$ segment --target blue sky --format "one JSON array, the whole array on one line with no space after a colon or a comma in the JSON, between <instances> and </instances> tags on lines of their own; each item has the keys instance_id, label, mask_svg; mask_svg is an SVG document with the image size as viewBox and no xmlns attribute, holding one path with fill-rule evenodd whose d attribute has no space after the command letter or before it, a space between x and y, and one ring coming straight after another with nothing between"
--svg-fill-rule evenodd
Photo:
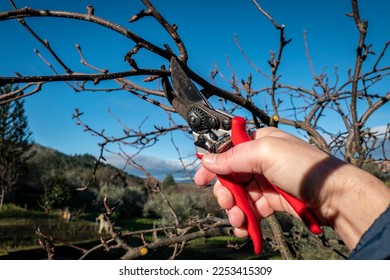
<instances>
[{"instance_id":1,"label":"blue sky","mask_svg":"<svg viewBox=\"0 0 390 280\"><path fill-rule=\"evenodd\" d=\"M226 62L227 55L237 76L245 79L249 73L254 74L254 86L259 88L269 83L250 67L233 42L236 33L241 45L257 66L269 73L267 62L270 50L276 50L278 46L278 34L270 23L256 8L251 0L213 1L192 1L164 0L152 2L168 21L179 25L179 32L188 50L190 67L206 79L216 63L226 77L231 75ZM71 119L76 107L85 113L82 120L98 130L106 129L107 134L119 135L122 128L107 112L108 108L129 127L137 128L146 118L143 128L147 130L155 124L165 127L169 125L165 112L138 99L126 92L98 93L76 93L63 83L46 84L41 92L26 99L26 109L33 136L36 142L68 154L98 154L99 149L97 145L101 140L86 133ZM331 79L334 66L338 65L340 77L345 76L347 69L354 63L354 52L358 35L352 19L344 15L351 10L350 1L316 1L258 0L259 4L272 15L277 22L286 26L286 36L294 40L286 47L280 71L285 82L309 87L313 83L308 62L305 55L303 32L307 31L310 51L317 73L327 66ZM42 38L49 40L53 49L76 71L88 71L79 62L80 58L75 48L76 43L80 45L88 61L95 66L108 69L112 72L125 70L129 67L122 57L133 46L130 41L118 35L88 23L58 19L25 19ZM95 7L95 14L127 27L146 39L160 46L164 43L171 43L163 30L149 18L132 24L128 23L131 16L144 8L140 1L134 0L106 1L102 0L72 1L14 0L19 7L30 6L34 8L64 10L86 12L85 7L90 4ZM15 21L0 22L0 32L2 39L0 46L0 76L12 76L16 70L24 75L40 75L51 74L50 70L34 52L34 47L49 58L43 47L24 29ZM386 41L390 40L390 2L385 0L360 1L361 16L369 21L369 34L366 42L373 44L373 50L379 53ZM155 174L161 174L179 169L178 155L168 135L157 144L143 152L139 160ZM194 154L194 148L190 139L177 132L173 137L183 156ZM388 122L389 108L388 104L372 121L372 126L379 126ZM137 62L146 65L157 65L153 57L145 56ZM10 4L3 0L0 4L0 11L11 10ZM218 86L228 88L227 84L220 81ZM388 55L383 62L389 65L390 59ZM117 158L109 157L113 163L117 163ZM129 149L130 154L136 151Z\"/></svg>"}]
</instances>

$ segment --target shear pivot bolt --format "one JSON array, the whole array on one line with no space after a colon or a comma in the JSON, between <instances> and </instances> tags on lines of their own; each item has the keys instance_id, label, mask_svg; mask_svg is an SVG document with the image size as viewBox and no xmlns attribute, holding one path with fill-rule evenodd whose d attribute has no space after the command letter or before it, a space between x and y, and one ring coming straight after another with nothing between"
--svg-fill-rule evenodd
<instances>
[{"instance_id":1,"label":"shear pivot bolt","mask_svg":"<svg viewBox=\"0 0 390 280\"><path fill-rule=\"evenodd\" d=\"M190 116L189 121L189 122L191 125L195 123L196 119L194 116Z\"/></svg>"},{"instance_id":2,"label":"shear pivot bolt","mask_svg":"<svg viewBox=\"0 0 390 280\"><path fill-rule=\"evenodd\" d=\"M205 121L205 125L209 128L215 128L216 126L216 120L212 117L207 117Z\"/></svg>"},{"instance_id":3,"label":"shear pivot bolt","mask_svg":"<svg viewBox=\"0 0 390 280\"><path fill-rule=\"evenodd\" d=\"M225 130L230 130L231 128L231 121L227 119L224 119L222 122L222 128Z\"/></svg>"},{"instance_id":4,"label":"shear pivot bolt","mask_svg":"<svg viewBox=\"0 0 390 280\"><path fill-rule=\"evenodd\" d=\"M195 110L197 109L192 109L188 114L187 118L189 126L193 129L195 130L201 127L202 123L202 112Z\"/></svg>"}]
</instances>

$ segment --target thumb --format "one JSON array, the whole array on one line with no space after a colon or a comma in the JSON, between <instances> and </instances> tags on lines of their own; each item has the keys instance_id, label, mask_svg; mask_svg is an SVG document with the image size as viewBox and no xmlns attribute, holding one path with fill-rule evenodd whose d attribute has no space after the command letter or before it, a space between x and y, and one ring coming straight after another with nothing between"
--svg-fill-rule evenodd
<instances>
[{"instance_id":1,"label":"thumb","mask_svg":"<svg viewBox=\"0 0 390 280\"><path fill-rule=\"evenodd\" d=\"M213 173L222 175L226 174L237 173L250 173L259 172L259 157L257 147L255 147L255 141L251 141L236 146L223 153L219 154L205 154L202 159L202 164L204 168Z\"/></svg>"}]
</instances>

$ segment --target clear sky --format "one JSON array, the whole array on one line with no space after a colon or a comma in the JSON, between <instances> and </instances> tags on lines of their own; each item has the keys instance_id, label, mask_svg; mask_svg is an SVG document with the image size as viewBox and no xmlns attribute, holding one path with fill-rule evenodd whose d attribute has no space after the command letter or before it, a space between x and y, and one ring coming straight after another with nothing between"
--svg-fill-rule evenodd
<instances>
[{"instance_id":1,"label":"clear sky","mask_svg":"<svg viewBox=\"0 0 390 280\"><path fill-rule=\"evenodd\" d=\"M197 1L164 0L152 2L168 21L179 25L179 32L188 50L190 67L207 79L216 63L227 78L231 75L226 62L227 55L236 74L245 79L249 73L255 72L248 64L234 43L234 35L237 34L241 45L254 62L263 70L269 73L267 62L270 50L276 50L278 46L278 34L270 23L257 9L251 0L212 1L201 0ZM26 110L35 142L51 147L68 154L99 154L98 144L101 140L86 133L71 118L76 107L85 113L83 120L97 130L106 129L107 134L120 135L122 128L107 112L108 108L129 127L137 128L146 117L144 127L145 131L155 124L166 127L169 123L163 111L125 92L101 93L74 93L72 89L63 83L46 84L41 92L26 99ZM341 76L346 74L348 67L353 66L356 44L358 36L353 19L344 15L352 10L350 1L342 0L317 1L303 0L294 1L284 0L257 0L262 7L269 12L278 23L286 25L286 37L293 39L285 51L280 71L285 83L308 86L313 84L308 62L305 55L303 32L307 31L310 51L317 74L326 66L331 77L333 67L337 65ZM122 58L133 45L130 41L118 35L88 23L57 19L42 18L36 19L25 19L42 38L49 40L52 47L74 71L85 71L75 48L76 43L80 45L88 61L95 66L108 69L112 72L130 68ZM149 18L132 24L128 23L131 16L144 8L139 0L120 0L116 1L94 0L65 1L59 0L43 1L14 0L18 7L30 6L34 8L85 12L88 4L95 6L95 15L109 19L130 29L161 47L163 43L171 43L163 30ZM49 58L43 47L16 21L0 22L0 33L2 37L0 47L0 76L13 76L15 71L25 75L46 75L52 72L33 51L35 47ZM366 42L373 44L373 50L379 53L386 41L390 40L390 2L386 0L360 1L361 16L369 21L369 34ZM152 147L144 151L138 160L157 175L178 170L177 153L168 135ZM175 143L180 146L182 156L194 154L194 148L190 138L175 134ZM387 105L373 121L372 126L379 126L388 122L390 109ZM259 88L269 83L260 76L254 75L254 86ZM0 11L12 10L11 5L5 0L0 1ZM142 63L154 65L154 61L146 56ZM389 55L382 61L390 65ZM228 88L227 84L218 85ZM129 149L130 154L136 151Z\"/></svg>"}]
</instances>

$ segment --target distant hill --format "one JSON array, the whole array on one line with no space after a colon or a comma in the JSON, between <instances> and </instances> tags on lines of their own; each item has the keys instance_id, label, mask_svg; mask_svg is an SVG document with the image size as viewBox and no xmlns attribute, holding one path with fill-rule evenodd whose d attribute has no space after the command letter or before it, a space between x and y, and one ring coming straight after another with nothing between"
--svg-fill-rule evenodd
<instances>
[{"instance_id":1,"label":"distant hill","mask_svg":"<svg viewBox=\"0 0 390 280\"><path fill-rule=\"evenodd\" d=\"M85 183L84 181L89 179L91 175L96 161L95 157L89 154L69 155L62 153L54 149L42 146L38 144L34 144L31 150L32 157L29 161L31 164L40 166L41 171L49 172L64 172L77 173L76 177L78 177ZM115 174L119 173L124 176L128 185L144 185L144 179L134 175L132 175L109 164L100 161L99 165L99 169L97 173L97 180L110 180L110 178L104 177L111 173L108 177L112 177Z\"/></svg>"},{"instance_id":2,"label":"distant hill","mask_svg":"<svg viewBox=\"0 0 390 280\"><path fill-rule=\"evenodd\" d=\"M20 184L15 193L8 196L8 201L12 201L22 206L27 205L34 208L37 207L37 202L48 190L54 181L58 181L62 184L73 190L77 188L85 186L89 181L93 173L96 158L90 154L74 155L68 155L60 152L54 149L45 147L35 143L29 152L29 157L27 166L23 173ZM96 177L89 190L79 195L84 196L91 195L91 191L100 187L108 184L120 187L144 187L144 179L127 173L109 164L99 163L99 167L96 173Z\"/></svg>"}]
</instances>

